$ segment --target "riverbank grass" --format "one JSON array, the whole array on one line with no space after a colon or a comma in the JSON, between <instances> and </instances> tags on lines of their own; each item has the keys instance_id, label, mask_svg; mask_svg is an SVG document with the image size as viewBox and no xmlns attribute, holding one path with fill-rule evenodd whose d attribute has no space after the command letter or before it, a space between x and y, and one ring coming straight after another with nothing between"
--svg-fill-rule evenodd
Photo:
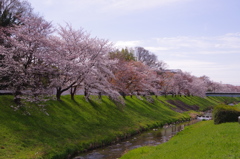
<instances>
[{"instance_id":1,"label":"riverbank grass","mask_svg":"<svg viewBox=\"0 0 240 159\"><path fill-rule=\"evenodd\" d=\"M167 142L163 144L159 145L155 147L144 147L132 150L128 152L128 153L121 157L121 159L154 159L158 158L165 159L198 159L202 158L215 159L235 159L240 158L240 153L239 149L240 145L240 126L238 122L232 123L225 123L217 125L214 125L213 121L203 121L196 124L187 127L181 132L180 132Z\"/></svg>"},{"instance_id":2,"label":"riverbank grass","mask_svg":"<svg viewBox=\"0 0 240 159\"><path fill-rule=\"evenodd\" d=\"M24 115L19 111L15 111L9 106L14 105L12 96L0 96L0 130L0 159L13 158L23 159L42 158L63 158L77 151L82 151L89 148L92 148L106 144L118 139L136 133L141 130L148 129L178 120L184 120L190 117L188 114L181 114L174 111L165 105L155 99L150 103L144 98L141 100L135 97L131 98L126 96L126 105L123 109L119 109L115 104L108 99L105 95L102 100L97 100L86 102L83 96L76 96L76 101L72 101L68 95L62 97L62 101L48 101L46 107L48 115L33 109L28 110L31 115Z\"/></svg>"},{"instance_id":3,"label":"riverbank grass","mask_svg":"<svg viewBox=\"0 0 240 159\"><path fill-rule=\"evenodd\" d=\"M171 123L176 121L189 119L190 113L194 113L193 111L182 113L174 111L175 106L166 102L169 100L180 100L189 105L199 105L200 110L208 109L221 102L216 98L209 99L196 97L173 97L169 96L165 97L139 98L135 96L131 97L127 96L125 100L126 104L124 108L119 108L105 96L103 96L102 100L98 100L97 97L91 96L96 99L89 102L86 102L83 96L80 95L75 97L76 101L72 101L69 95L62 96L62 101L50 101L46 103L46 108L48 115L38 110L40 109L28 109L28 112L32 115L23 115L23 112L19 111L15 111L9 106L14 105L12 96L5 95L0 97L0 159L12 158L23 159L40 159L38 158L60 159L64 158L70 154L110 143L115 140L129 136L131 134L137 133L143 130L150 129L154 127L160 127L166 123Z\"/></svg>"}]
</instances>

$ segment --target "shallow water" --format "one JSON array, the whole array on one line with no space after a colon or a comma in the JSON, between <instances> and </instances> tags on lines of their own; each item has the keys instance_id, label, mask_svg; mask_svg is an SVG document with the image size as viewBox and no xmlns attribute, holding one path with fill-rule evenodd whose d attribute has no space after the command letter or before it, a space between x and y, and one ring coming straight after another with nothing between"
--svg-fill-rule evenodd
<instances>
[{"instance_id":1,"label":"shallow water","mask_svg":"<svg viewBox=\"0 0 240 159\"><path fill-rule=\"evenodd\" d=\"M96 149L85 153L80 154L76 157L73 159L115 159L119 158L125 153L130 150L140 147L145 146L155 146L168 141L168 140L178 132L184 129L185 126L191 125L198 122L200 120L192 120L192 121L181 123L174 125L169 125L162 127L164 128L150 130L150 131L143 132L140 134L138 134L127 139L121 141L112 145L101 148Z\"/></svg>"}]
</instances>

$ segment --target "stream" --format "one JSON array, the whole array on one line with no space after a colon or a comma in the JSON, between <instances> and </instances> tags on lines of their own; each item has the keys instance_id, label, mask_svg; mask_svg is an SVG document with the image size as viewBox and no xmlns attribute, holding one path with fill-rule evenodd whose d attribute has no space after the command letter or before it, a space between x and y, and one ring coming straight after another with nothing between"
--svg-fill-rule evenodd
<instances>
[{"instance_id":1,"label":"stream","mask_svg":"<svg viewBox=\"0 0 240 159\"><path fill-rule=\"evenodd\" d=\"M196 123L200 121L198 120L192 120L192 121L180 123L175 125L169 125L162 127L164 128L155 129L148 131L143 132L139 134L133 136L129 138L108 146L100 148L80 154L76 157L73 159L115 159L119 158L125 153L130 150L140 147L145 146L155 146L168 141L168 140L178 132L183 130L185 126L191 125Z\"/></svg>"}]
</instances>

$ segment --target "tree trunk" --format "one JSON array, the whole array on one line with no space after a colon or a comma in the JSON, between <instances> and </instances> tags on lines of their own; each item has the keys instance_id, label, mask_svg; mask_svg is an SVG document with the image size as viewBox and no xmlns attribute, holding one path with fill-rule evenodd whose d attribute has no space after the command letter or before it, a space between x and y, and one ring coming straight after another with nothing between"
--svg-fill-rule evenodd
<instances>
[{"instance_id":1,"label":"tree trunk","mask_svg":"<svg viewBox=\"0 0 240 159\"><path fill-rule=\"evenodd\" d=\"M57 100L57 101L61 101L61 93L62 95L61 87L57 88L56 96Z\"/></svg>"},{"instance_id":2,"label":"tree trunk","mask_svg":"<svg viewBox=\"0 0 240 159\"><path fill-rule=\"evenodd\" d=\"M140 96L140 94L138 90L137 91L137 95Z\"/></svg>"},{"instance_id":3,"label":"tree trunk","mask_svg":"<svg viewBox=\"0 0 240 159\"><path fill-rule=\"evenodd\" d=\"M71 98L74 102L75 100L74 96L75 97L74 95L76 94L77 86L72 86L70 91L71 97Z\"/></svg>"},{"instance_id":4,"label":"tree trunk","mask_svg":"<svg viewBox=\"0 0 240 159\"><path fill-rule=\"evenodd\" d=\"M88 88L84 87L84 94L86 101L89 101L89 95Z\"/></svg>"},{"instance_id":5,"label":"tree trunk","mask_svg":"<svg viewBox=\"0 0 240 159\"><path fill-rule=\"evenodd\" d=\"M22 104L21 103L21 98L17 97L22 94L20 90L20 86L18 86L14 94L14 102L18 105Z\"/></svg>"},{"instance_id":6,"label":"tree trunk","mask_svg":"<svg viewBox=\"0 0 240 159\"><path fill-rule=\"evenodd\" d=\"M125 93L121 91L120 94L125 100L126 94Z\"/></svg>"},{"instance_id":7,"label":"tree trunk","mask_svg":"<svg viewBox=\"0 0 240 159\"><path fill-rule=\"evenodd\" d=\"M100 91L98 94L98 98L101 99L102 99L102 93Z\"/></svg>"},{"instance_id":8,"label":"tree trunk","mask_svg":"<svg viewBox=\"0 0 240 159\"><path fill-rule=\"evenodd\" d=\"M165 99L167 96L167 92L164 92Z\"/></svg>"}]
</instances>

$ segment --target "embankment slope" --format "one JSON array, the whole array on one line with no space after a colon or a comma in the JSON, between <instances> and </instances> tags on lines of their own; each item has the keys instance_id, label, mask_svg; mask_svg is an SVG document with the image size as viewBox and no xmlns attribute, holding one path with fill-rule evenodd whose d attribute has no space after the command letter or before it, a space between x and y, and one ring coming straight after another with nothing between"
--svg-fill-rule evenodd
<instances>
[{"instance_id":1,"label":"embankment slope","mask_svg":"<svg viewBox=\"0 0 240 159\"><path fill-rule=\"evenodd\" d=\"M223 99L211 97L206 99L197 97L153 97L149 99L142 98L142 99L126 97L126 106L122 109L120 109L112 102L105 95L102 100L91 100L90 102L86 102L83 96L76 96L76 101L72 101L68 95L62 97L62 101L51 101L47 102L46 107L48 115L45 114L37 109L34 109L34 105L31 105L32 109L28 109L28 112L32 115L24 115L22 111L15 111L9 106L14 105L12 96L5 95L0 97L0 159L11 158L25 159L40 158L63 158L78 151L83 151L90 148L110 143L114 140L118 140L127 136L143 130L158 126L178 120L184 120L190 118L189 113L180 113L174 110L179 107L168 102L168 100L181 101L189 106L198 106L200 110L205 110L212 107L217 104L228 100L235 101L238 99Z\"/></svg>"}]
</instances>

